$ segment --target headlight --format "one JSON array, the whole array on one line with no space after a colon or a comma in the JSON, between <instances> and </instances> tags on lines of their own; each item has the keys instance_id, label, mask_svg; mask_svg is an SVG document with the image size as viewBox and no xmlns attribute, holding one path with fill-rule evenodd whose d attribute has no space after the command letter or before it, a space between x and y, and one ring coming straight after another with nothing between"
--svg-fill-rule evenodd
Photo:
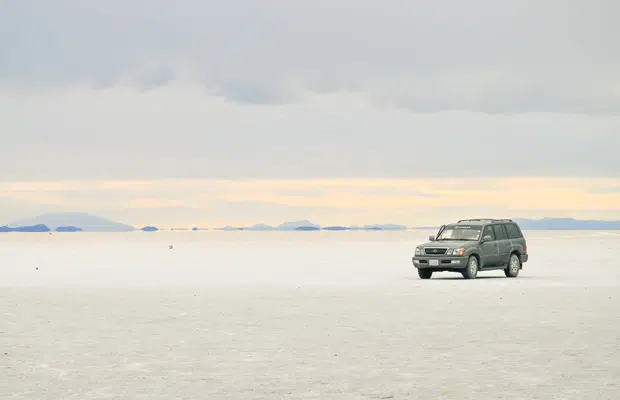
<instances>
[{"instance_id":1,"label":"headlight","mask_svg":"<svg viewBox=\"0 0 620 400\"><path fill-rule=\"evenodd\" d=\"M421 253L422 253L420 248L416 248L415 251L415 255L421 255Z\"/></svg>"},{"instance_id":2,"label":"headlight","mask_svg":"<svg viewBox=\"0 0 620 400\"><path fill-rule=\"evenodd\" d=\"M465 251L465 249L463 248L460 248L452 250L452 255L459 256L463 255ZM448 254L450 254L450 250L448 250Z\"/></svg>"}]
</instances>

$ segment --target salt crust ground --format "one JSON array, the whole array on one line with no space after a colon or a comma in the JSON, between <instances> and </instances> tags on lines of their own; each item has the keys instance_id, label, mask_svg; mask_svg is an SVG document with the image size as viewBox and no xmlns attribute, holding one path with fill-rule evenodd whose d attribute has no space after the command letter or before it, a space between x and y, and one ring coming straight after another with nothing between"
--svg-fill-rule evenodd
<instances>
[{"instance_id":1,"label":"salt crust ground","mask_svg":"<svg viewBox=\"0 0 620 400\"><path fill-rule=\"evenodd\" d=\"M412 249L429 232L303 232L297 233L177 232L173 233L0 235L0 399L549 399L620 399L620 234L600 232L528 232L531 259L517 279L506 279L501 272L485 273L476 281L465 281L455 274L440 274L429 281L419 281L410 261Z\"/></svg>"}]
</instances>

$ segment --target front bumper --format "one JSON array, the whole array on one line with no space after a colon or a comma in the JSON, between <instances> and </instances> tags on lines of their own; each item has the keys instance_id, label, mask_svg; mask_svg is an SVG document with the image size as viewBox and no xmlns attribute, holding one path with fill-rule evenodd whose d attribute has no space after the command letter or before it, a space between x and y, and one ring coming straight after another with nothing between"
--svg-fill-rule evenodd
<instances>
[{"instance_id":1,"label":"front bumper","mask_svg":"<svg viewBox=\"0 0 620 400\"><path fill-rule=\"evenodd\" d=\"M422 256L414 256L412 259L413 266L419 269L431 269L435 271L441 271L461 269L467 267L468 257L460 256L436 256L432 257Z\"/></svg>"}]
</instances>

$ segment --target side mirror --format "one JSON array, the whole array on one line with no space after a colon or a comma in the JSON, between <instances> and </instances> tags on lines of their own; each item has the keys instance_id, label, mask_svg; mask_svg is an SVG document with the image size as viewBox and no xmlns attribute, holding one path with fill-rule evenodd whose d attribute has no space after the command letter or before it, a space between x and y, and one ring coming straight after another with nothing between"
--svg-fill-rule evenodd
<instances>
[{"instance_id":1,"label":"side mirror","mask_svg":"<svg viewBox=\"0 0 620 400\"><path fill-rule=\"evenodd\" d=\"M489 235L487 235L483 237L482 242L488 242L493 240L491 236Z\"/></svg>"},{"instance_id":2,"label":"side mirror","mask_svg":"<svg viewBox=\"0 0 620 400\"><path fill-rule=\"evenodd\" d=\"M430 235L428 239L430 239L428 240L432 242L435 241L435 236L431 235L431 237Z\"/></svg>"}]
</instances>

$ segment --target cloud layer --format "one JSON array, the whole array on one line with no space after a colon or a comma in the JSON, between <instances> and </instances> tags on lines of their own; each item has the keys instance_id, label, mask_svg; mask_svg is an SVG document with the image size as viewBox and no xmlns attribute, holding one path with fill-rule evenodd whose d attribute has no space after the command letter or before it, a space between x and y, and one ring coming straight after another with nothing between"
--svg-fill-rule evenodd
<instances>
[{"instance_id":1,"label":"cloud layer","mask_svg":"<svg viewBox=\"0 0 620 400\"><path fill-rule=\"evenodd\" d=\"M366 95L358 93L340 93L328 95L307 94L301 103L288 105L242 105L211 96L190 83L177 83L142 93L127 86L95 90L82 87L66 89L3 90L0 94L0 130L2 137L1 156L4 164L13 167L0 169L0 181L87 179L258 178L388 178L516 176L620 176L620 117L556 114L518 114L505 116L453 111L428 114L416 114L407 110L379 107L373 104Z\"/></svg>"},{"instance_id":2,"label":"cloud layer","mask_svg":"<svg viewBox=\"0 0 620 400\"><path fill-rule=\"evenodd\" d=\"M405 107L417 113L452 109L496 113L541 112L619 114L620 99L620 49L617 39L620 33L616 18L620 13L620 3L614 0L577 1L543 0L404 1L307 0L291 2L287 0L185 0L173 3L165 0L85 2L76 0L58 0L51 2L24 0L2 3L0 22L5 34L0 37L3 61L0 65L0 82L39 85L85 84L107 86L130 79L145 88L166 84L169 80L192 74L204 88L229 100L255 104L283 103L297 100L300 88L322 93L350 91L366 92L376 103Z\"/></svg>"}]
</instances>

